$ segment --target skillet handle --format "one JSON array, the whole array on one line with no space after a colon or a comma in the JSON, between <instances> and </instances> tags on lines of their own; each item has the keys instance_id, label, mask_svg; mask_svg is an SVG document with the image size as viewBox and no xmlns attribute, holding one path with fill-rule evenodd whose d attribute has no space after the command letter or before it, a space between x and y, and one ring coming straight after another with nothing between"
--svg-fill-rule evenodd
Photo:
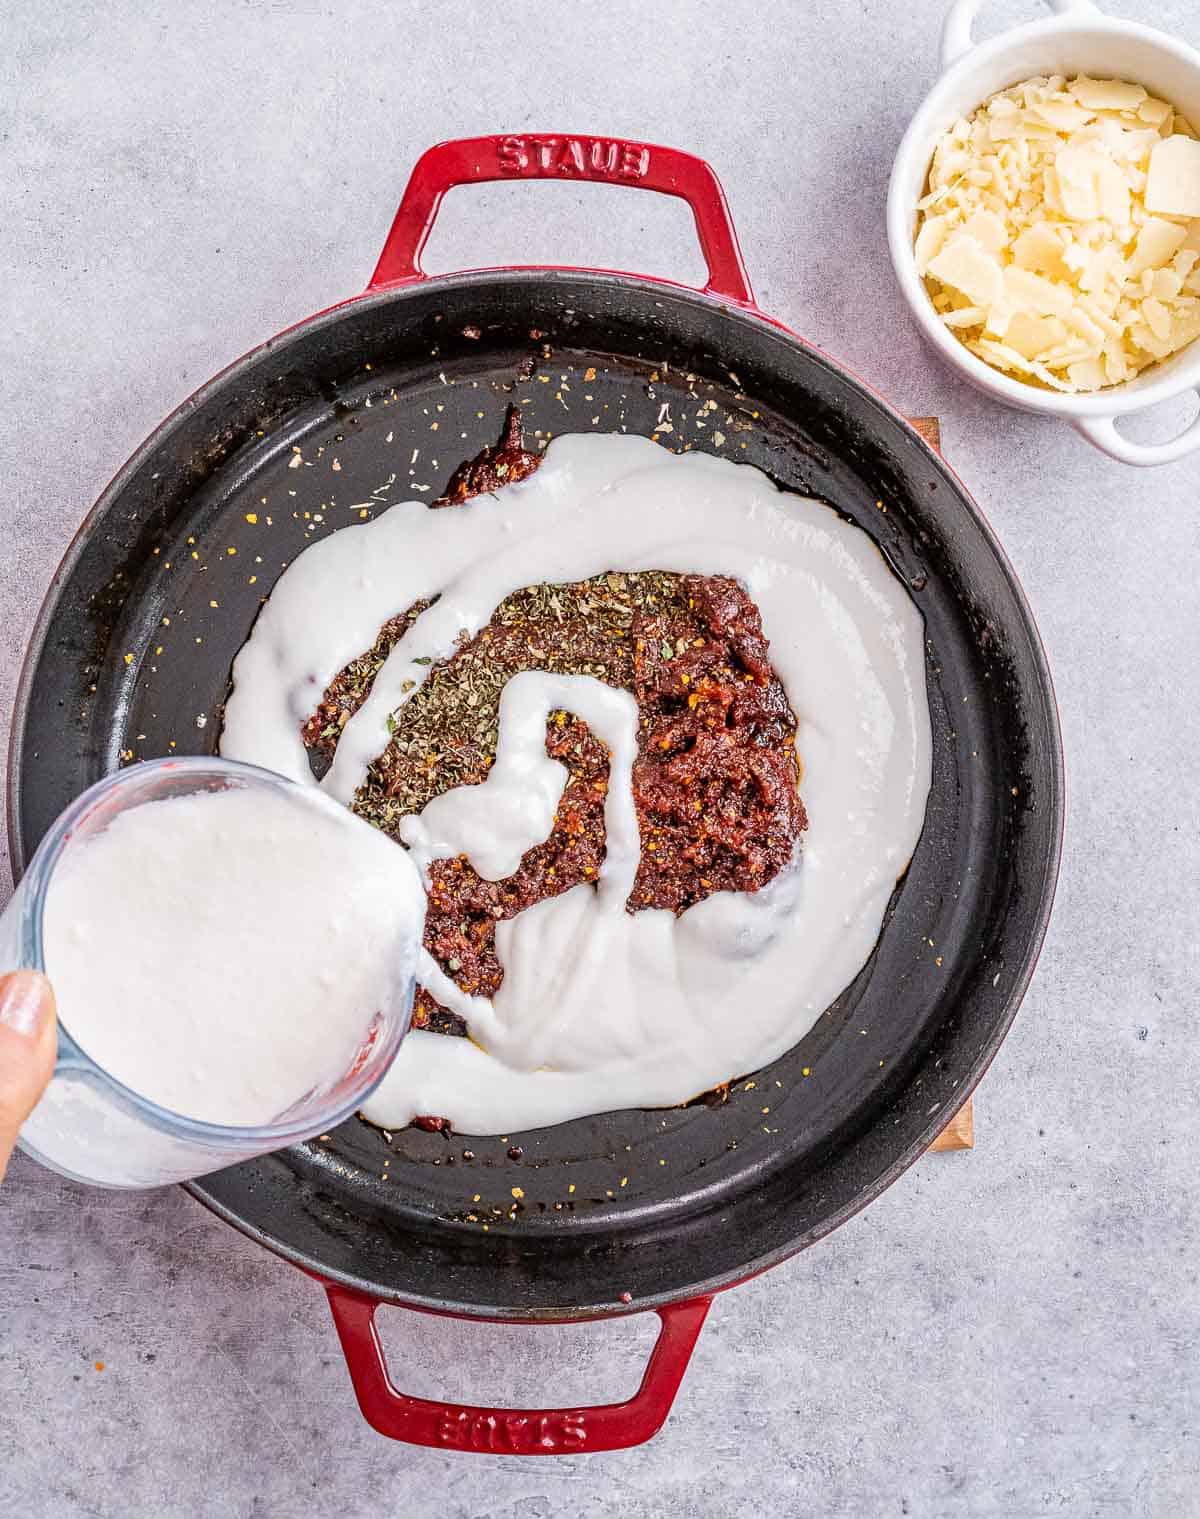
<instances>
[{"instance_id":1,"label":"skillet handle","mask_svg":"<svg viewBox=\"0 0 1200 1519\"><path fill-rule=\"evenodd\" d=\"M707 1296L657 1309L662 1325L637 1393L624 1403L560 1409L485 1408L423 1399L399 1393L391 1381L375 1323L379 1300L336 1284L326 1283L330 1306L362 1414L375 1430L387 1437L426 1447L497 1454L552 1455L618 1450L649 1441L666 1420L712 1300Z\"/></svg>"},{"instance_id":2,"label":"skillet handle","mask_svg":"<svg viewBox=\"0 0 1200 1519\"><path fill-rule=\"evenodd\" d=\"M614 184L675 196L689 204L708 271L705 293L753 306L753 296L722 187L711 167L702 159L677 149L619 139L561 134L492 135L447 141L429 148L416 163L367 291L425 277L419 262L445 193L456 186L513 179L563 179Z\"/></svg>"}]
</instances>

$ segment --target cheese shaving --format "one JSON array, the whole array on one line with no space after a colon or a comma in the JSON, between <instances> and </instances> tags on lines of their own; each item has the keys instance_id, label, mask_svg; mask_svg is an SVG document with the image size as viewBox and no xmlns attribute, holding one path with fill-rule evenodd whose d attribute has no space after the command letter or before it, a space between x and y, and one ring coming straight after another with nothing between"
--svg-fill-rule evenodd
<instances>
[{"instance_id":1,"label":"cheese shaving","mask_svg":"<svg viewBox=\"0 0 1200 1519\"><path fill-rule=\"evenodd\" d=\"M1136 83L1057 75L1026 80L989 98L970 118L960 118L938 141L921 202L914 249L916 265L942 322L978 357L1033 384L1065 392L1093 391L1121 383L1200 337L1200 141L1187 119Z\"/></svg>"}]
</instances>

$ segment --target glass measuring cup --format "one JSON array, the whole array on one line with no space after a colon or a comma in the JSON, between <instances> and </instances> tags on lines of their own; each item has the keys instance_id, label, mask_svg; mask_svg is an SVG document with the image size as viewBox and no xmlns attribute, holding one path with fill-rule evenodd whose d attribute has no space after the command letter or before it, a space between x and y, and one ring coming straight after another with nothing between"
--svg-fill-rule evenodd
<instances>
[{"instance_id":1,"label":"glass measuring cup","mask_svg":"<svg viewBox=\"0 0 1200 1519\"><path fill-rule=\"evenodd\" d=\"M386 1001L365 1023L364 1035L347 1069L336 1071L271 1123L255 1127L205 1122L162 1108L106 1072L73 1037L68 1022L59 1022L57 1059L51 1084L20 1133L19 1146L37 1161L72 1179L114 1188L150 1187L193 1178L331 1129L353 1114L388 1069L409 1024L422 928L418 920L397 923L395 967ZM204 756L148 761L101 779L64 811L44 837L0 920L0 971L22 968L44 971L43 912L49 887L64 856L107 826L119 813L149 802L232 787L285 793L303 805L323 805L307 788L253 766Z\"/></svg>"}]
</instances>

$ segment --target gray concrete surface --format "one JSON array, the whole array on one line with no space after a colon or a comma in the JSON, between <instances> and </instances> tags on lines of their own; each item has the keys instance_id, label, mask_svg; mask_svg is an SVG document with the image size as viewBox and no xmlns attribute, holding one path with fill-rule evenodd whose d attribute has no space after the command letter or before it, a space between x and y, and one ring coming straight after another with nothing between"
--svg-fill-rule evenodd
<instances>
[{"instance_id":1,"label":"gray concrete surface","mask_svg":"<svg viewBox=\"0 0 1200 1519\"><path fill-rule=\"evenodd\" d=\"M902 312L883 247L882 198L893 146L930 79L941 1L835 0L761 8L619 1L515 8L449 1L173 0L171 4L5 1L0 16L0 704L6 715L28 624L66 541L113 468L182 395L254 341L362 286L414 155L435 138L500 128L574 127L672 142L705 154L724 178L762 305L841 357L910 411L941 414L946 451L989 512L1030 592L1054 663L1068 748L1070 824L1057 916L1026 1008L979 1095L977 1150L927 1158L879 1203L823 1245L718 1302L666 1431L631 1453L539 1462L443 1455L385 1443L359 1420L321 1295L297 1274L216 1223L178 1190L123 1198L60 1183L19 1159L0 1198L0 1516L72 1516L616 1516L759 1515L1183 1519L1200 1512L1200 1301L1195 1262L1200 1168L1197 897L1200 460L1142 474L1104 460L1060 425L992 410L927 357ZM450 199L433 248L435 267L543 256L693 276L699 267L682 209L614 191L511 185ZM397 1378L412 1391L597 1400L634 1385L648 1327L640 1322L585 1330L471 1329L393 1311L385 1325ZM1195 0L1121 0L1124 12L1200 41ZM1033 5L997 2L988 24L1034 13Z\"/></svg>"}]
</instances>

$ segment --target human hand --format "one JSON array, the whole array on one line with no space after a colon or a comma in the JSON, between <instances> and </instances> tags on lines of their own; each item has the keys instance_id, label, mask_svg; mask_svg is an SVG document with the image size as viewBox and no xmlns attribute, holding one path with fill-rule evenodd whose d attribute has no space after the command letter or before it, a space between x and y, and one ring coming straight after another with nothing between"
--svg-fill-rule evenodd
<instances>
[{"instance_id":1,"label":"human hand","mask_svg":"<svg viewBox=\"0 0 1200 1519\"><path fill-rule=\"evenodd\" d=\"M3 1177L20 1128L38 1101L53 1072L57 1048L55 999L49 980L34 971L22 970L0 977L0 1181Z\"/></svg>"}]
</instances>

